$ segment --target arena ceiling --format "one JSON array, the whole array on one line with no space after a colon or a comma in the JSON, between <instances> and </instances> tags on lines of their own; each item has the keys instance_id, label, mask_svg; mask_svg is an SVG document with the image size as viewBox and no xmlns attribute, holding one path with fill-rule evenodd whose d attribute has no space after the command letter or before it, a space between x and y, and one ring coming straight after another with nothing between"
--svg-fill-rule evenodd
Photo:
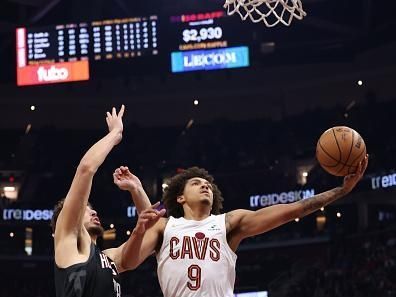
<instances>
[{"instance_id":1,"label":"arena ceiling","mask_svg":"<svg viewBox=\"0 0 396 297\"><path fill-rule=\"evenodd\" d=\"M392 15L396 5L391 1L349 0L304 0L304 7L309 15L302 21L296 21L289 27L280 26L269 29L260 24L242 25L238 34L250 34L255 40L256 53L254 57L255 65L246 70L199 73L177 76L166 73L146 73L135 75L129 72L113 76L104 76L92 82L63 85L21 88L15 87L15 28L19 26L42 26L64 23L152 13L163 15L218 9L222 9L222 1L162 0L135 1L115 0L91 0L82 2L75 0L9 0L0 2L0 108L3 112L0 121L1 129L24 129L29 122L35 127L51 125L67 128L89 128L100 127L103 111L114 105L126 103L130 114L130 120L142 125L184 125L192 118L200 122L208 122L218 118L227 118L233 120L243 120L264 117L281 119L284 115L302 112L307 109L337 105L348 106L352 101L361 102L372 92L386 101L396 98L393 88L396 71L396 34L396 18ZM277 46L268 53L268 47L271 43ZM357 86L358 79L365 81L362 87ZM198 107L191 103L197 99L201 101ZM30 110L31 104L37 106L35 113Z\"/></svg>"}]
</instances>

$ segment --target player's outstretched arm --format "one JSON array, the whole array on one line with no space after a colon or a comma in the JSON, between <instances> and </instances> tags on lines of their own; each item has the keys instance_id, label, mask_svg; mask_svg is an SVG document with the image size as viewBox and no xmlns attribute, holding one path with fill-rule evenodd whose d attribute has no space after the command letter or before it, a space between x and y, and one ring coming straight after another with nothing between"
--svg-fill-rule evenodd
<instances>
[{"instance_id":1,"label":"player's outstretched arm","mask_svg":"<svg viewBox=\"0 0 396 297\"><path fill-rule=\"evenodd\" d=\"M125 107L123 105L117 115L116 108L112 108L112 113L107 112L106 121L109 129L109 133L90 148L83 157L80 162L77 169L68 193L65 199L63 207L57 220L55 232L55 246L63 237L70 235L76 239L82 228L82 221L86 208L91 188L93 177L99 167L104 161L107 156L114 146L118 144L122 138L123 126L122 119Z\"/></svg>"},{"instance_id":2,"label":"player's outstretched arm","mask_svg":"<svg viewBox=\"0 0 396 297\"><path fill-rule=\"evenodd\" d=\"M113 174L113 182L117 185L119 189L127 191L131 194L132 199L136 207L138 214L140 214L143 210L151 208L151 203L143 187L141 182L138 177L131 173L128 167L124 166L119 166L121 167L117 168Z\"/></svg>"},{"instance_id":3,"label":"player's outstretched arm","mask_svg":"<svg viewBox=\"0 0 396 297\"><path fill-rule=\"evenodd\" d=\"M312 197L289 204L275 205L255 211L241 210L237 210L227 213L226 218L226 223L230 247L235 250L239 244L244 238L260 234L275 228L297 218L300 218L312 213L321 208L337 200L351 192L362 177L367 167L368 161L368 155L360 164L356 173L346 176L342 186L333 189L316 195Z\"/></svg>"},{"instance_id":4,"label":"player's outstretched arm","mask_svg":"<svg viewBox=\"0 0 396 297\"><path fill-rule=\"evenodd\" d=\"M159 206L159 202L144 211L139 215L138 221L128 241L118 248L118 254L115 258L119 265L121 271L134 269L140 265L144 260L154 252L158 245L160 236L166 225L166 219L162 218L166 211L163 209L159 211L155 209Z\"/></svg>"}]
</instances>

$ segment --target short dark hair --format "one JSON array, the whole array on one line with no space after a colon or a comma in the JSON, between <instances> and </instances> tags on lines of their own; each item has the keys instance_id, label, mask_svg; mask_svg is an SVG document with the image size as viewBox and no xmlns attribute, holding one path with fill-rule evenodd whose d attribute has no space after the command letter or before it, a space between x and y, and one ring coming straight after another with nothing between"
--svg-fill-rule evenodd
<instances>
[{"instance_id":1,"label":"short dark hair","mask_svg":"<svg viewBox=\"0 0 396 297\"><path fill-rule=\"evenodd\" d=\"M59 200L54 207L50 225L53 233L55 232L56 224L58 217L60 213L63 208L64 203L65 199L64 197L63 199Z\"/></svg>"},{"instance_id":2,"label":"short dark hair","mask_svg":"<svg viewBox=\"0 0 396 297\"><path fill-rule=\"evenodd\" d=\"M59 200L54 207L53 212L53 214L51 220L50 225L52 229L52 232L55 233L56 226L57 220L62 209L63 209L64 203L66 198L62 198L64 199ZM91 208L93 208L91 204L90 205L89 201L87 205Z\"/></svg>"},{"instance_id":3,"label":"short dark hair","mask_svg":"<svg viewBox=\"0 0 396 297\"><path fill-rule=\"evenodd\" d=\"M205 169L196 167L191 167L172 177L168 186L164 191L163 198L162 200L167 211L168 216L172 216L176 218L183 217L185 213L181 204L177 202L177 197L183 194L186 183L189 179L197 177L202 178L206 180L212 185L213 197L213 204L211 214L219 214L223 207L222 203L224 199L223 198L221 192L218 188L216 184L214 183L214 179Z\"/></svg>"}]
</instances>

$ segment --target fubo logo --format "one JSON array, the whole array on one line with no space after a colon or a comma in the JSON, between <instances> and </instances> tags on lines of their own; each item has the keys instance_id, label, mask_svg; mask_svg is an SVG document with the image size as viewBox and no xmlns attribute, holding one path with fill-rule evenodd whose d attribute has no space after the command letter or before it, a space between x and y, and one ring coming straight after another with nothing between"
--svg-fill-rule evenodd
<instances>
[{"instance_id":1,"label":"fubo logo","mask_svg":"<svg viewBox=\"0 0 396 297\"><path fill-rule=\"evenodd\" d=\"M29 65L22 67L17 67L17 82L18 86L33 85L60 83L75 81L81 81L89 79L89 60L82 60L80 61L74 61L58 63L35 65Z\"/></svg>"},{"instance_id":2,"label":"fubo logo","mask_svg":"<svg viewBox=\"0 0 396 297\"><path fill-rule=\"evenodd\" d=\"M37 71L38 79L41 82L49 82L54 81L67 80L69 76L69 72L67 68L64 67L58 68L54 65L53 65L48 69L47 69L43 66L39 67Z\"/></svg>"}]
</instances>

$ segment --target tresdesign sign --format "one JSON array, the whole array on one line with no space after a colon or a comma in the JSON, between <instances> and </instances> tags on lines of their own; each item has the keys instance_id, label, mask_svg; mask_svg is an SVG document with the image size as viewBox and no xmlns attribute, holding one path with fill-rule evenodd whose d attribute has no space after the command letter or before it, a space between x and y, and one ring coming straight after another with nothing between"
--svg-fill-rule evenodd
<instances>
[{"instance_id":1,"label":"tresdesign sign","mask_svg":"<svg viewBox=\"0 0 396 297\"><path fill-rule=\"evenodd\" d=\"M53 214L53 210L47 209L39 210L41 209L3 209L3 219L4 221L8 220L21 221L47 221L51 220Z\"/></svg>"},{"instance_id":2,"label":"tresdesign sign","mask_svg":"<svg viewBox=\"0 0 396 297\"><path fill-rule=\"evenodd\" d=\"M304 199L312 197L316 194L314 189L306 189L304 190L299 190L289 191L277 193L265 194L251 195L249 202L250 207L253 208L265 207L278 204L283 204L295 202Z\"/></svg>"},{"instance_id":3,"label":"tresdesign sign","mask_svg":"<svg viewBox=\"0 0 396 297\"><path fill-rule=\"evenodd\" d=\"M130 218L137 217L137 210L135 206L130 206L128 207L127 208L127 217Z\"/></svg>"},{"instance_id":4,"label":"tresdesign sign","mask_svg":"<svg viewBox=\"0 0 396 297\"><path fill-rule=\"evenodd\" d=\"M371 186L372 190L383 189L396 186L396 173L392 173L394 174L390 174L381 176L372 177L371 180Z\"/></svg>"},{"instance_id":5,"label":"tresdesign sign","mask_svg":"<svg viewBox=\"0 0 396 297\"><path fill-rule=\"evenodd\" d=\"M53 215L53 209L3 209L2 217L4 221L50 221ZM128 206L127 209L127 217L132 218L137 217L137 211L135 206Z\"/></svg>"}]
</instances>

